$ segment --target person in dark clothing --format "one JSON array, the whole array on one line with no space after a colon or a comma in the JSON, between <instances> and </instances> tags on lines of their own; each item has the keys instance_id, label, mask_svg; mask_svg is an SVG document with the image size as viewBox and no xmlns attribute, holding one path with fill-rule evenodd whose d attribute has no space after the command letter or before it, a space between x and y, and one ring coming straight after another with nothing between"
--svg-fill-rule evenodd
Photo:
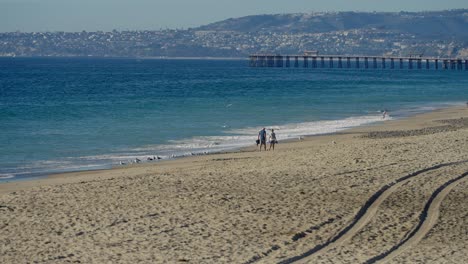
<instances>
[{"instance_id":1,"label":"person in dark clothing","mask_svg":"<svg viewBox=\"0 0 468 264\"><path fill-rule=\"evenodd\" d=\"M263 144L263 146L265 151L266 151L266 141L267 135L266 130L264 127L263 129L259 131L258 138L258 139L260 142L260 152Z\"/></svg>"}]
</instances>

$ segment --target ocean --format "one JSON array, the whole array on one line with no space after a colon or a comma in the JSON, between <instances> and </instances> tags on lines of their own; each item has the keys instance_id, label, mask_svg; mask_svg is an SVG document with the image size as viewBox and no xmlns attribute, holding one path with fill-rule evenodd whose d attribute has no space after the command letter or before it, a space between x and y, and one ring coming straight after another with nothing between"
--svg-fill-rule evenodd
<instances>
[{"instance_id":1,"label":"ocean","mask_svg":"<svg viewBox=\"0 0 468 264\"><path fill-rule=\"evenodd\" d=\"M391 118L398 118L453 105L464 105L468 99L468 71L420 70L273 68L248 68L248 60L190 60L79 58L0 58L0 181L23 180L60 172L111 168L123 163L128 164L138 158L146 163L147 157L159 157L164 159L236 149L254 144L261 127L274 128L281 147L281 141L305 135L314 135L336 132L348 128L382 121L382 111L387 109Z\"/></svg>"}]
</instances>

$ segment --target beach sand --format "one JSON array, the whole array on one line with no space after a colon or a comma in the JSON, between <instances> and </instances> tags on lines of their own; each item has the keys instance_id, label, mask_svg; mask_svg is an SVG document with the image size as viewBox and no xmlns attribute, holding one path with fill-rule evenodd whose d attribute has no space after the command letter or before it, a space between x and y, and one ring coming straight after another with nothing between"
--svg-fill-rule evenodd
<instances>
[{"instance_id":1,"label":"beach sand","mask_svg":"<svg viewBox=\"0 0 468 264\"><path fill-rule=\"evenodd\" d=\"M0 184L0 263L137 263L293 263L468 263L468 108L459 107L439 110L401 120L393 120L370 126L352 129L333 135L307 137L301 141L278 144L276 151L258 152L251 147L239 152L208 155L118 168L110 170L72 173L56 175L40 180Z\"/></svg>"}]
</instances>

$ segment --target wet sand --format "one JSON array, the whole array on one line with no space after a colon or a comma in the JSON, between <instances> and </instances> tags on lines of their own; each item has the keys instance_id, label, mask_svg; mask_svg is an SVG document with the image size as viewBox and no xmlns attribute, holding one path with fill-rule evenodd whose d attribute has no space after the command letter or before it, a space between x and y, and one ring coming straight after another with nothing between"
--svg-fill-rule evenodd
<instances>
[{"instance_id":1,"label":"wet sand","mask_svg":"<svg viewBox=\"0 0 468 264\"><path fill-rule=\"evenodd\" d=\"M108 263L179 263L375 263L463 263L468 262L467 204L468 190L468 108L460 107L440 110L404 119L349 130L333 135L309 137L301 141L278 144L275 151L259 152L251 148L238 152L201 156L118 168L110 170L61 174L37 181L15 182L0 185L0 263L55 262Z\"/></svg>"}]
</instances>

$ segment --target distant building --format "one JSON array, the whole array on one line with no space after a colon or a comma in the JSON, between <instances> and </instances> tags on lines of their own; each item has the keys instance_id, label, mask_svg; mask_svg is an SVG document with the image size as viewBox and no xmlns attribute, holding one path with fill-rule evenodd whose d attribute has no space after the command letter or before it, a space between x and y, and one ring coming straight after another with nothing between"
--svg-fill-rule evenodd
<instances>
[{"instance_id":1,"label":"distant building","mask_svg":"<svg viewBox=\"0 0 468 264\"><path fill-rule=\"evenodd\" d=\"M305 52L304 50L304 55L307 56L318 56L319 52L316 50L306 50Z\"/></svg>"}]
</instances>

